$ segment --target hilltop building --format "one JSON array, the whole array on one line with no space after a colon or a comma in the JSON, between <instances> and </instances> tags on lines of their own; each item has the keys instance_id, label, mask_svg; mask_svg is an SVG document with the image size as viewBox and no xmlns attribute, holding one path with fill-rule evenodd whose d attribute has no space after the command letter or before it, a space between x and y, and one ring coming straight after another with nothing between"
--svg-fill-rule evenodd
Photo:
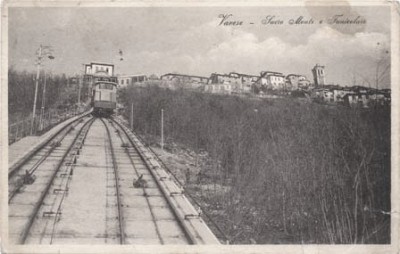
<instances>
[{"instance_id":1,"label":"hilltop building","mask_svg":"<svg viewBox=\"0 0 400 254\"><path fill-rule=\"evenodd\" d=\"M305 76L297 74L290 74L286 76L287 88L290 90L308 90L310 86L311 83Z\"/></svg>"},{"instance_id":2,"label":"hilltop building","mask_svg":"<svg viewBox=\"0 0 400 254\"><path fill-rule=\"evenodd\" d=\"M166 81L175 81L193 83L201 83L205 84L208 83L208 78L206 77L192 75L178 74L172 73L168 73L161 76L160 79Z\"/></svg>"},{"instance_id":3,"label":"hilltop building","mask_svg":"<svg viewBox=\"0 0 400 254\"><path fill-rule=\"evenodd\" d=\"M267 89L278 90L283 90L286 88L286 84L285 75L279 72L266 71L262 71L260 76L256 82L255 82L257 85L266 87Z\"/></svg>"},{"instance_id":4,"label":"hilltop building","mask_svg":"<svg viewBox=\"0 0 400 254\"><path fill-rule=\"evenodd\" d=\"M177 88L196 90L202 90L203 86L207 84L209 79L207 77L191 75L181 74L172 73L163 74L160 78L161 83L160 84L161 87L172 89L179 89Z\"/></svg>"},{"instance_id":5,"label":"hilltop building","mask_svg":"<svg viewBox=\"0 0 400 254\"><path fill-rule=\"evenodd\" d=\"M240 77L236 75L232 76L228 74L224 74L212 73L210 77L207 85L205 85L204 90L206 92L212 93L231 94L233 89L233 87L236 83L238 86L241 82Z\"/></svg>"},{"instance_id":6,"label":"hilltop building","mask_svg":"<svg viewBox=\"0 0 400 254\"><path fill-rule=\"evenodd\" d=\"M114 66L113 64L101 63L97 63L93 62L89 64L85 64L85 75L97 75L114 76Z\"/></svg>"},{"instance_id":7,"label":"hilltop building","mask_svg":"<svg viewBox=\"0 0 400 254\"><path fill-rule=\"evenodd\" d=\"M212 73L209 79L208 85L209 84L226 84L241 83L241 78L239 75L223 74L216 73Z\"/></svg>"},{"instance_id":8,"label":"hilltop building","mask_svg":"<svg viewBox=\"0 0 400 254\"><path fill-rule=\"evenodd\" d=\"M229 93L227 94L233 93L237 94L248 93L251 91L251 87L259 77L254 75L243 74L235 72L231 72L228 74L224 74L212 73L209 79L208 83L205 87L205 92L218 93Z\"/></svg>"},{"instance_id":9,"label":"hilltop building","mask_svg":"<svg viewBox=\"0 0 400 254\"><path fill-rule=\"evenodd\" d=\"M102 81L117 82L117 78L114 74L114 66L113 64L94 62L89 63L91 64L84 64L84 71L83 80L82 93L87 97L89 97L92 93L92 86L95 82L100 81Z\"/></svg>"},{"instance_id":10,"label":"hilltop building","mask_svg":"<svg viewBox=\"0 0 400 254\"><path fill-rule=\"evenodd\" d=\"M138 74L134 75L122 75L118 76L118 84L121 86L125 86L136 83L137 82L143 82L148 80L148 77L145 75Z\"/></svg>"},{"instance_id":11,"label":"hilltop building","mask_svg":"<svg viewBox=\"0 0 400 254\"><path fill-rule=\"evenodd\" d=\"M361 86L343 87L336 85L323 85L325 86L320 86L312 90L311 97L314 101L326 103L344 105L350 107L364 108L368 108L374 106L390 106L391 100L390 89L383 89L381 90L373 89Z\"/></svg>"},{"instance_id":12,"label":"hilltop building","mask_svg":"<svg viewBox=\"0 0 400 254\"><path fill-rule=\"evenodd\" d=\"M317 86L322 86L326 84L325 79L325 73L324 66L317 64L313 67L312 71L314 79L314 85Z\"/></svg>"}]
</instances>

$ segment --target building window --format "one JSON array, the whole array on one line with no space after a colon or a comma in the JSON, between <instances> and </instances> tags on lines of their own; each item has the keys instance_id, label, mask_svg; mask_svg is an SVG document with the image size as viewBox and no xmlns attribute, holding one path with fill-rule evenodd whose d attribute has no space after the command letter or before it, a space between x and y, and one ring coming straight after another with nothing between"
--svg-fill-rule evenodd
<instances>
[{"instance_id":1,"label":"building window","mask_svg":"<svg viewBox=\"0 0 400 254\"><path fill-rule=\"evenodd\" d=\"M127 79L126 82L127 86L129 83L129 79Z\"/></svg>"},{"instance_id":2,"label":"building window","mask_svg":"<svg viewBox=\"0 0 400 254\"><path fill-rule=\"evenodd\" d=\"M124 84L124 80L122 78L121 83L122 86Z\"/></svg>"}]
</instances>

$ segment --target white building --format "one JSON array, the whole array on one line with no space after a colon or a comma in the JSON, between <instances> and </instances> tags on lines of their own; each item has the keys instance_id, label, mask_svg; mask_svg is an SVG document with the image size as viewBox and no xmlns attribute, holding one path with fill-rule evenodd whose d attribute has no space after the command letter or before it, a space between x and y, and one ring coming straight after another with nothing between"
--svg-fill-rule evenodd
<instances>
[{"instance_id":1,"label":"white building","mask_svg":"<svg viewBox=\"0 0 400 254\"><path fill-rule=\"evenodd\" d=\"M333 98L334 102L344 102L344 98L346 94L352 94L354 93L351 89L347 88L337 88L332 90L333 92Z\"/></svg>"},{"instance_id":2,"label":"white building","mask_svg":"<svg viewBox=\"0 0 400 254\"><path fill-rule=\"evenodd\" d=\"M250 93L252 88L252 85L258 80L259 76L244 74L232 72L228 74L231 77L238 78L232 83L236 86L232 87L233 91L233 92L240 93Z\"/></svg>"},{"instance_id":3,"label":"white building","mask_svg":"<svg viewBox=\"0 0 400 254\"><path fill-rule=\"evenodd\" d=\"M285 85L286 81L285 77L282 73L276 72L267 71L263 71L260 76L258 80L255 82L259 85L265 86L269 89L276 90L281 90L285 89Z\"/></svg>"},{"instance_id":4,"label":"white building","mask_svg":"<svg viewBox=\"0 0 400 254\"><path fill-rule=\"evenodd\" d=\"M346 105L350 107L357 107L368 108L368 95L365 93L352 93L350 94L346 94L343 99L344 99L345 106Z\"/></svg>"},{"instance_id":5,"label":"white building","mask_svg":"<svg viewBox=\"0 0 400 254\"><path fill-rule=\"evenodd\" d=\"M213 83L215 84L206 84L204 87L204 91L209 93L218 94L231 94L232 92L232 85L227 83L223 84Z\"/></svg>"},{"instance_id":6,"label":"white building","mask_svg":"<svg viewBox=\"0 0 400 254\"><path fill-rule=\"evenodd\" d=\"M166 81L173 81L185 83L193 83L204 84L208 83L208 78L206 77L192 75L180 74L172 73L168 73L161 76L160 79Z\"/></svg>"},{"instance_id":7,"label":"white building","mask_svg":"<svg viewBox=\"0 0 400 254\"><path fill-rule=\"evenodd\" d=\"M228 93L238 93L236 94L245 93L250 93L252 86L256 81L260 77L253 75L244 74L233 72L228 73L230 74L224 74L212 73L207 84L215 86L208 86L205 89L206 92L213 91L217 91L220 93L225 93L228 89L230 92Z\"/></svg>"},{"instance_id":8,"label":"white building","mask_svg":"<svg viewBox=\"0 0 400 254\"><path fill-rule=\"evenodd\" d=\"M328 102L326 103L334 102L334 91L328 88L317 88L312 91L312 95L310 96L315 100L321 102Z\"/></svg>"},{"instance_id":9,"label":"white building","mask_svg":"<svg viewBox=\"0 0 400 254\"><path fill-rule=\"evenodd\" d=\"M138 75L122 75L118 76L118 84L121 86L127 86L131 84L133 84L137 82L143 82L148 80L148 77L145 75L141 75L142 74Z\"/></svg>"},{"instance_id":10,"label":"white building","mask_svg":"<svg viewBox=\"0 0 400 254\"><path fill-rule=\"evenodd\" d=\"M99 75L114 76L114 66L113 64L101 63L97 63L93 62L89 64L85 64L85 74L88 75Z\"/></svg>"},{"instance_id":11,"label":"white building","mask_svg":"<svg viewBox=\"0 0 400 254\"><path fill-rule=\"evenodd\" d=\"M300 89L304 90L308 90L311 82L303 75L295 74L290 74L286 76L287 84L288 82L288 87L290 87L290 90L300 90Z\"/></svg>"}]
</instances>

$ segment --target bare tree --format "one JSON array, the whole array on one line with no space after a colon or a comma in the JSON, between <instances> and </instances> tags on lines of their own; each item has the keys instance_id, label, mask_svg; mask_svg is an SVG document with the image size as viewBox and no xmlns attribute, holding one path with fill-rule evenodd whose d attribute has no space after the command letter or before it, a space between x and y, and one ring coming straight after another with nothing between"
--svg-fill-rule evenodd
<instances>
[{"instance_id":1,"label":"bare tree","mask_svg":"<svg viewBox=\"0 0 400 254\"><path fill-rule=\"evenodd\" d=\"M374 53L374 57L376 58L373 63L375 70L373 73L373 77L369 77L361 74L357 72L356 73L363 81L363 83L367 83L370 88L374 86L377 89L379 89L379 84L386 79L388 79L389 72L390 68L390 57L389 50L385 47L379 42L377 42ZM355 85L354 82L353 85Z\"/></svg>"}]
</instances>

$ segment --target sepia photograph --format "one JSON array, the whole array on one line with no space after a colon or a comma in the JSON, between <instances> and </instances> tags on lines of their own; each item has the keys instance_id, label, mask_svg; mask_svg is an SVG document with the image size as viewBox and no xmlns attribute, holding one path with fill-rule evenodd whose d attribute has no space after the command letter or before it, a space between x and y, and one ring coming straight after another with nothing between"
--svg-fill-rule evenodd
<instances>
[{"instance_id":1,"label":"sepia photograph","mask_svg":"<svg viewBox=\"0 0 400 254\"><path fill-rule=\"evenodd\" d=\"M55 2L3 1L2 9L1 148L2 152L1 249L6 253L115 253L123 244L133 253L243 253L248 251L267 253L303 253L307 246L312 253L355 251L362 253L398 253L398 188L399 172L396 163L398 154L398 121L395 106L398 99L399 4L387 2L333 2L326 4L312 1L263 4L259 2L222 1L214 3L197 1L168 3L159 1L139 2Z\"/></svg>"}]
</instances>

